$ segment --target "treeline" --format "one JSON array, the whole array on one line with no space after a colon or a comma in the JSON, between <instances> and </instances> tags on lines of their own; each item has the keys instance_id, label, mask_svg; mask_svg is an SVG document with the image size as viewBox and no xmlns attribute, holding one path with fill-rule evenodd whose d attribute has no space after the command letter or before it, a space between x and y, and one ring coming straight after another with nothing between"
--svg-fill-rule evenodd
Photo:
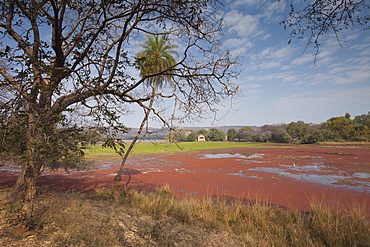
<instances>
[{"instance_id":1,"label":"treeline","mask_svg":"<svg viewBox=\"0 0 370 247\"><path fill-rule=\"evenodd\" d=\"M192 142L197 141L199 136L203 136L204 137L206 141L223 141L227 139L227 137L223 131L216 128L212 128L208 130L204 129L201 129L195 133L191 130L180 130L172 131L167 135L167 139L171 142Z\"/></svg>"},{"instance_id":2,"label":"treeline","mask_svg":"<svg viewBox=\"0 0 370 247\"><path fill-rule=\"evenodd\" d=\"M246 126L238 130L231 128L226 133L216 128L212 128L208 130L202 129L195 133L190 130L184 130L176 132L171 132L167 135L167 139L171 141L193 142L197 140L198 136L203 135L206 141L224 141L257 142L293 143L300 144L308 144L320 142L369 141L370 141L370 111L366 114L355 116L352 120L349 113L347 113L343 116L331 118L324 123L318 124L306 123L302 121L292 122L288 124L284 124L266 125L254 128Z\"/></svg>"}]
</instances>

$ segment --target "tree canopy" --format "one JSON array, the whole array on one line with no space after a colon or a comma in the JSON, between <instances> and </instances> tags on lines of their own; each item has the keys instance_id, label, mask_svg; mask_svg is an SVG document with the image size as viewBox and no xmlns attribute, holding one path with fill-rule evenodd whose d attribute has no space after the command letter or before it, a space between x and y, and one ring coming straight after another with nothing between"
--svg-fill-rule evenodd
<instances>
[{"instance_id":1,"label":"tree canopy","mask_svg":"<svg viewBox=\"0 0 370 247\"><path fill-rule=\"evenodd\" d=\"M135 55L137 67L140 71L141 76L144 77L158 73L159 75L146 79L153 83L159 84L155 86L161 86L161 83L168 82L172 79L171 74L175 72L176 58L179 54L173 49L179 47L176 45L172 45L167 41L163 35L156 35L152 36L147 34L146 37L148 39L138 45L143 48L144 50ZM167 72L164 75L163 72Z\"/></svg>"},{"instance_id":2,"label":"tree canopy","mask_svg":"<svg viewBox=\"0 0 370 247\"><path fill-rule=\"evenodd\" d=\"M225 139L225 133L221 130L216 129L218 128L211 128L207 134L207 140L214 141L224 141Z\"/></svg>"}]
</instances>

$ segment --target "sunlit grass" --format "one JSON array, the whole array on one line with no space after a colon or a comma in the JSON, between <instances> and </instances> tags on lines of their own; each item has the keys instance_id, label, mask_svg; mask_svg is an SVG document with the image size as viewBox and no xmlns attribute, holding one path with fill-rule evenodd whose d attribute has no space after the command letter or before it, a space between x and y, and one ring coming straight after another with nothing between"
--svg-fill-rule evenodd
<instances>
[{"instance_id":1,"label":"sunlit grass","mask_svg":"<svg viewBox=\"0 0 370 247\"><path fill-rule=\"evenodd\" d=\"M286 148L287 146L268 143L260 143L238 142L193 142L171 143L164 141L162 142L145 142L137 143L134 148L132 154L150 154L165 153L188 152L197 152L198 150L211 149L238 148ZM111 156L112 158L116 157L119 158L119 155L115 153L114 149L108 148L104 148L99 145L94 146L88 146L85 152L87 158L95 158L98 156ZM129 144L131 143L126 143L126 148ZM291 146L288 147L291 148Z\"/></svg>"}]
</instances>

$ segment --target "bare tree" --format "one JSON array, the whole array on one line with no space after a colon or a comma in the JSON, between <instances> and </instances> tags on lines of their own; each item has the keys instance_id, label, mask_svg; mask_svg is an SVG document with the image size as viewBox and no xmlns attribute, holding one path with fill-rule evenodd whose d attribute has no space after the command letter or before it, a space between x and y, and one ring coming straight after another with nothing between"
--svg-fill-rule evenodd
<instances>
[{"instance_id":1,"label":"bare tree","mask_svg":"<svg viewBox=\"0 0 370 247\"><path fill-rule=\"evenodd\" d=\"M316 0L312 3L308 4L303 3L304 7L300 8L293 4L290 5L291 10L287 19L281 22L284 26L284 28L292 28L291 36L300 39L304 38L307 34L309 38L307 45L313 45L316 50L316 55L318 54L320 46L320 40L326 33L333 33L337 39L339 45L343 44L340 38L340 34L351 26L359 25L364 27L368 31L370 27L369 25L370 17L369 11L370 9L370 3L366 0L354 0L350 1L346 0Z\"/></svg>"},{"instance_id":2,"label":"bare tree","mask_svg":"<svg viewBox=\"0 0 370 247\"><path fill-rule=\"evenodd\" d=\"M217 12L217 1L207 0L124 0L120 1L110 0L101 1L89 0L7 0L0 3L0 88L7 93L1 101L3 112L6 119L2 122L5 129L11 118L20 123L20 115L24 123L23 139L25 146L21 173L15 187L24 192L22 197L23 205L21 216L26 220L31 220L36 181L43 167L53 164L53 160L58 159L63 160L65 156L56 154L55 149L58 145L69 146L58 138L61 126L68 117L70 112L80 112L99 122L118 127L120 114L128 112L132 104L136 104L144 109L149 110L166 126L171 127L170 122L177 114L168 114L158 108L161 102L152 105L148 104L153 96L145 81L149 78L161 75L174 77L173 82L156 93L156 99L172 100L175 110L181 110L189 120L200 117L205 111L216 112L216 106L222 99L234 96L239 89L230 81L236 74L232 68L235 63L228 52L223 52L218 39L221 33L221 21ZM138 79L132 74L135 68L133 56L130 54L131 44L145 34L167 35L181 44L180 59L173 68L150 74ZM80 151L77 145L72 145L66 152Z\"/></svg>"}]
</instances>

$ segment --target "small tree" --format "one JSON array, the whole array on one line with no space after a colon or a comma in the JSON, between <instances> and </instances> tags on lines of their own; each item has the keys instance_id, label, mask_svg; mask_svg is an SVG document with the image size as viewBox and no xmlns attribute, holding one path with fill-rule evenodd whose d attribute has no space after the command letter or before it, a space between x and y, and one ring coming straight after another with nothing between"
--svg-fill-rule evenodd
<instances>
[{"instance_id":1,"label":"small tree","mask_svg":"<svg viewBox=\"0 0 370 247\"><path fill-rule=\"evenodd\" d=\"M292 141L298 144L299 143L303 140L305 136L309 134L309 124L307 124L302 121L299 121L295 122L291 122L287 127L287 133L292 137Z\"/></svg>"},{"instance_id":2,"label":"small tree","mask_svg":"<svg viewBox=\"0 0 370 247\"><path fill-rule=\"evenodd\" d=\"M187 141L190 142L195 142L197 139L197 135L195 133L191 132L187 137Z\"/></svg>"},{"instance_id":3,"label":"small tree","mask_svg":"<svg viewBox=\"0 0 370 247\"><path fill-rule=\"evenodd\" d=\"M255 141L256 139L257 134L255 130L252 128L248 126L246 126L240 129L239 130L237 134L238 140L244 142L248 142Z\"/></svg>"},{"instance_id":4,"label":"small tree","mask_svg":"<svg viewBox=\"0 0 370 247\"><path fill-rule=\"evenodd\" d=\"M233 128L231 129L229 129L227 133L228 141L235 141L237 135L237 131Z\"/></svg>"},{"instance_id":5,"label":"small tree","mask_svg":"<svg viewBox=\"0 0 370 247\"><path fill-rule=\"evenodd\" d=\"M264 132L260 132L258 136L259 141L264 142L270 142L272 137L272 131L262 131Z\"/></svg>"},{"instance_id":6,"label":"small tree","mask_svg":"<svg viewBox=\"0 0 370 247\"><path fill-rule=\"evenodd\" d=\"M223 131L219 130L216 128L211 128L209 131L208 135L208 139L211 141L224 141L225 139L225 133Z\"/></svg>"}]
</instances>

